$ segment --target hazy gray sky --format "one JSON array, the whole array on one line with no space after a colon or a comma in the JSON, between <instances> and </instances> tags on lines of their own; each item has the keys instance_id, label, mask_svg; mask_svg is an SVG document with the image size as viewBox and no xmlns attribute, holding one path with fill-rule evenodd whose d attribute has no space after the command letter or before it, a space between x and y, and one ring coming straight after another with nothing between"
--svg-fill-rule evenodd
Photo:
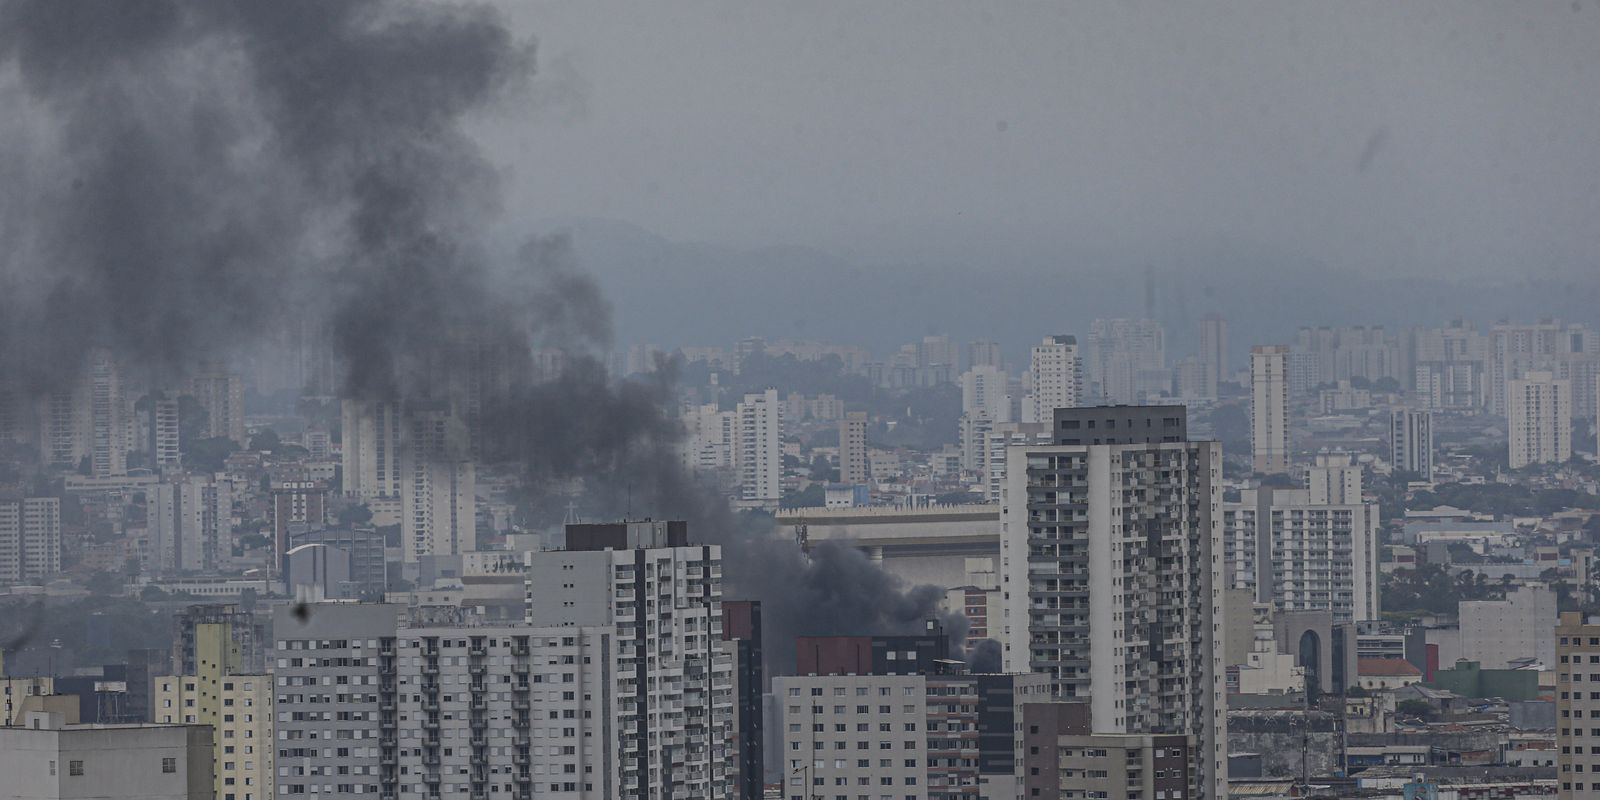
<instances>
[{"instance_id":1,"label":"hazy gray sky","mask_svg":"<svg viewBox=\"0 0 1600 800\"><path fill-rule=\"evenodd\" d=\"M1116 251L1160 260L1196 243L1242 242L1361 271L1477 275L1509 270L1591 272L1600 236L1600 2L1552 2L900 3L507 3L518 30L539 38L543 85L532 102L490 123L492 157L513 167L507 206L513 220L596 215L632 222L672 238L748 245L801 244L868 261L968 261L995 265L1057 252Z\"/></svg>"}]
</instances>

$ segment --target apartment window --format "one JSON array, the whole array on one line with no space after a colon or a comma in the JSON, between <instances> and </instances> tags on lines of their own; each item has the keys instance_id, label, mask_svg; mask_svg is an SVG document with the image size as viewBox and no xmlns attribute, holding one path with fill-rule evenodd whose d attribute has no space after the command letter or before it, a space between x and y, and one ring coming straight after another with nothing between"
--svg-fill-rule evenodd
<instances>
[{"instance_id":1,"label":"apartment window","mask_svg":"<svg viewBox=\"0 0 1600 800\"><path fill-rule=\"evenodd\" d=\"M164 757L162 760L162 773L176 773L176 761L175 757Z\"/></svg>"},{"instance_id":2,"label":"apartment window","mask_svg":"<svg viewBox=\"0 0 1600 800\"><path fill-rule=\"evenodd\" d=\"M79 760L71 760L69 763L69 776L80 776L84 775L84 770L83 761Z\"/></svg>"}]
</instances>

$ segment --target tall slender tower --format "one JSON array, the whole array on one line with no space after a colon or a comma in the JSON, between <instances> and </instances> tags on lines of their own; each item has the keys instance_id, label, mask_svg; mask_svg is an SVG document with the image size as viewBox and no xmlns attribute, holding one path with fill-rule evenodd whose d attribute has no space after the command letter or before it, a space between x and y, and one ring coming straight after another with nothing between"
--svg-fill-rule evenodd
<instances>
[{"instance_id":1,"label":"tall slender tower","mask_svg":"<svg viewBox=\"0 0 1600 800\"><path fill-rule=\"evenodd\" d=\"M1200 324L1200 340L1199 359L1202 369L1202 382L1207 397L1216 397L1218 393L1218 385L1228 374L1227 352L1228 344L1228 329L1226 319L1216 313L1205 315Z\"/></svg>"},{"instance_id":2,"label":"tall slender tower","mask_svg":"<svg viewBox=\"0 0 1600 800\"><path fill-rule=\"evenodd\" d=\"M1251 438L1254 471L1260 473L1286 473L1289 468L1290 438L1287 410L1288 392L1288 348L1280 345L1252 347L1251 358L1252 401L1251 406Z\"/></svg>"},{"instance_id":3,"label":"tall slender tower","mask_svg":"<svg viewBox=\"0 0 1600 800\"><path fill-rule=\"evenodd\" d=\"M1042 343L1032 348L1031 357L1032 392L1030 400L1030 418L1023 420L1030 422L1049 421L1055 409L1075 407L1080 404L1083 394L1083 377L1082 362L1076 337L1068 335L1055 335L1044 338Z\"/></svg>"},{"instance_id":4,"label":"tall slender tower","mask_svg":"<svg viewBox=\"0 0 1600 800\"><path fill-rule=\"evenodd\" d=\"M1050 677L1056 698L1087 701L1095 733L1193 735L1197 754L1190 796L1216 800L1227 796L1226 729L1223 656L1221 485L1220 450L1214 442L1189 441L1182 405L1059 409L1054 415L1055 445L1010 447L1002 497L1001 555L1005 609L1002 638L1005 672L1042 672Z\"/></svg>"}]
</instances>

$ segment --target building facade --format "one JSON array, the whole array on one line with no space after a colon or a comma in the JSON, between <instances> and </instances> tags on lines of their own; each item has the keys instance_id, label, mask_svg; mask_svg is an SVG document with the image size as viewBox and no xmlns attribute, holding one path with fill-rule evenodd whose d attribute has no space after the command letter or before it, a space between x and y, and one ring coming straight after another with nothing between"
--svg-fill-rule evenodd
<instances>
[{"instance_id":1,"label":"building facade","mask_svg":"<svg viewBox=\"0 0 1600 800\"><path fill-rule=\"evenodd\" d=\"M1090 702L1095 733L1190 735L1197 741L1194 793L1205 798L1225 797L1227 784L1222 620L1223 578L1220 452L1214 442L1065 445L1010 449L1006 489L1002 496L1001 562L1006 600L1002 641L1005 672L1042 672L1050 677L1056 698ZM1109 412L1086 408L1098 419ZM1057 414L1057 426L1071 418Z\"/></svg>"},{"instance_id":2,"label":"building facade","mask_svg":"<svg viewBox=\"0 0 1600 800\"><path fill-rule=\"evenodd\" d=\"M1391 461L1394 468L1417 474L1421 480L1432 482L1434 474L1434 455L1433 448L1432 413L1426 410L1406 409L1393 409L1390 418Z\"/></svg>"},{"instance_id":3,"label":"building facade","mask_svg":"<svg viewBox=\"0 0 1600 800\"><path fill-rule=\"evenodd\" d=\"M14 584L40 582L61 573L61 527L59 498L42 497L0 502L0 583Z\"/></svg>"},{"instance_id":4,"label":"building facade","mask_svg":"<svg viewBox=\"0 0 1600 800\"><path fill-rule=\"evenodd\" d=\"M1561 463L1571 458L1572 397L1570 381L1556 378L1551 372L1533 371L1525 374L1523 378L1508 381L1505 393L1507 422L1509 437L1509 465L1513 470L1539 463Z\"/></svg>"},{"instance_id":5,"label":"building facade","mask_svg":"<svg viewBox=\"0 0 1600 800\"><path fill-rule=\"evenodd\" d=\"M1044 338L1041 344L1033 346L1030 359L1031 393L1025 404L1026 416L1024 422L1049 421L1055 409L1079 406L1084 396L1083 367L1076 337L1068 335L1052 335Z\"/></svg>"},{"instance_id":6,"label":"building facade","mask_svg":"<svg viewBox=\"0 0 1600 800\"><path fill-rule=\"evenodd\" d=\"M781 406L776 388L764 392L747 394L735 409L736 423L735 427L737 467L740 486L740 500L747 506L776 508L782 496L783 459Z\"/></svg>"},{"instance_id":7,"label":"building facade","mask_svg":"<svg viewBox=\"0 0 1600 800\"><path fill-rule=\"evenodd\" d=\"M1290 448L1290 435L1288 413L1288 348L1281 346L1256 346L1251 350L1251 428L1252 464L1255 472L1268 474L1285 473L1289 470Z\"/></svg>"},{"instance_id":8,"label":"building facade","mask_svg":"<svg viewBox=\"0 0 1600 800\"><path fill-rule=\"evenodd\" d=\"M717 545L690 545L684 522L650 521L567 526L567 550L528 553L526 591L528 625L547 627L613 627L618 664L615 676L616 712L612 720L620 754L620 777L616 796L647 798L730 796L737 770L730 769L735 693L733 658L722 649L721 550Z\"/></svg>"}]
</instances>

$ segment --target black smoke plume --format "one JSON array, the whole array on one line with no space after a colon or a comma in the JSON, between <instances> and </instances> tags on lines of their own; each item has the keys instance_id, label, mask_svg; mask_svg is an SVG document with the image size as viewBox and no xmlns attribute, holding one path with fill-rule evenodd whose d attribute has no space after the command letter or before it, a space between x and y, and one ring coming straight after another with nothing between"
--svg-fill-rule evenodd
<instances>
[{"instance_id":1,"label":"black smoke plume","mask_svg":"<svg viewBox=\"0 0 1600 800\"><path fill-rule=\"evenodd\" d=\"M470 407L482 462L521 470L527 505L547 511L574 495L596 514L687 518L702 539L724 544L728 595L761 598L774 652L789 652L794 634L914 632L939 604L937 589L904 589L852 549L822 545L807 559L766 520L738 517L678 467L670 367L652 383L612 383L599 358L610 345L610 308L560 238L531 241L509 264L496 263L483 246L484 224L498 212L498 175L462 128L472 116L527 88L534 71L534 45L517 39L488 5L399 0L146 0L106 3L83 0L10 0L0 5L0 97L7 109L0 146L0 377L29 397L70 381L91 348L110 347L124 365L174 381L199 361L229 358L269 337L284 318L309 319L334 351L346 396L405 403L459 403Z\"/></svg>"}]
</instances>

